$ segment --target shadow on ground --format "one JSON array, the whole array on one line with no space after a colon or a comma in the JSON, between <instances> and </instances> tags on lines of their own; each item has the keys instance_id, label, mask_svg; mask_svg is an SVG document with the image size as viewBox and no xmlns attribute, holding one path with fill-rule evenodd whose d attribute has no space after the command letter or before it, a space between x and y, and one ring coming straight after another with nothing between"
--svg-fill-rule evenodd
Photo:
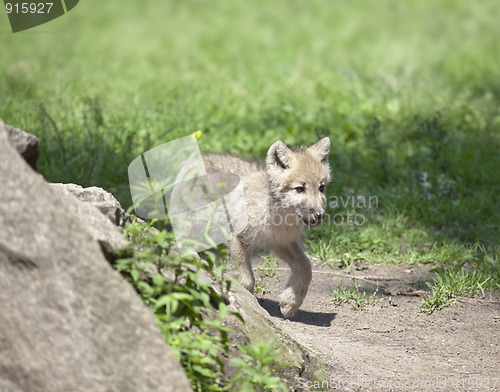
<instances>
[{"instance_id":1,"label":"shadow on ground","mask_svg":"<svg viewBox=\"0 0 500 392\"><path fill-rule=\"evenodd\" d=\"M313 311L301 310L299 309L295 316L289 320L294 322L321 327L330 327L332 321L336 318L336 313L314 312ZM280 310L279 303L273 300L265 298L259 298L258 300L260 305L273 317L284 319L284 318Z\"/></svg>"}]
</instances>

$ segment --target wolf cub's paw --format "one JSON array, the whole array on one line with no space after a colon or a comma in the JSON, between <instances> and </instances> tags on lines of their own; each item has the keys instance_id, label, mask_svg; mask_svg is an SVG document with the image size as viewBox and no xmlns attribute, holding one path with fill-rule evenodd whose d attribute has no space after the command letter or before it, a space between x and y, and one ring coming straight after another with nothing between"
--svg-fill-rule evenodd
<instances>
[{"instance_id":1,"label":"wolf cub's paw","mask_svg":"<svg viewBox=\"0 0 500 392\"><path fill-rule=\"evenodd\" d=\"M296 313L300 305L298 305L290 303L285 303L281 302L280 305L280 309L282 313L285 318L292 318Z\"/></svg>"},{"instance_id":2,"label":"wolf cub's paw","mask_svg":"<svg viewBox=\"0 0 500 392\"><path fill-rule=\"evenodd\" d=\"M239 280L242 286L246 289L251 293L253 294L254 293L255 279L252 277L251 277L244 275L240 275Z\"/></svg>"}]
</instances>

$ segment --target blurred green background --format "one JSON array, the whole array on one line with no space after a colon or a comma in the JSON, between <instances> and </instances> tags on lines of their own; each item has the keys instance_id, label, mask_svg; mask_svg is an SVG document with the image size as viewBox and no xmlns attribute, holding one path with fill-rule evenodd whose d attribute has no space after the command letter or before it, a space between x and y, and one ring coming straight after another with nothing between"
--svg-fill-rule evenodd
<instances>
[{"instance_id":1,"label":"blurred green background","mask_svg":"<svg viewBox=\"0 0 500 392\"><path fill-rule=\"evenodd\" d=\"M373 210L358 206L332 207L330 213L361 213L368 220L364 226L328 225L309 235L333 245L327 256L345 264L357 258L388 261L457 261L487 256L498 266L498 240L500 232L500 1L488 0L478 2L445 0L433 1L255 1L251 2L187 0L154 2L118 0L83 0L68 14L42 26L14 34L10 30L6 13L0 11L0 116L7 123L38 135L43 145L38 169L48 180L101 186L115 194L126 208L131 205L126 166L142 151L201 129L200 148L205 151L228 151L248 157L263 158L270 144L280 138L290 145L307 145L326 135L332 139L331 162L334 174L329 196L377 196L379 203Z\"/></svg>"}]
</instances>

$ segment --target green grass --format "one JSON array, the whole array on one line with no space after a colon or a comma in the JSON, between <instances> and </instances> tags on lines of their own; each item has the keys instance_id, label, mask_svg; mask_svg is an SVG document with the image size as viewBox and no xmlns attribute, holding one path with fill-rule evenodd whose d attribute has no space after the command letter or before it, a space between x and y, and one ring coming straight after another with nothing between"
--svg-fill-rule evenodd
<instances>
[{"instance_id":1,"label":"green grass","mask_svg":"<svg viewBox=\"0 0 500 392\"><path fill-rule=\"evenodd\" d=\"M269 293L268 283L267 278L273 277L275 275L278 261L278 258L272 254L268 253L260 256L261 260L257 266L258 276L255 283L254 292L255 295L264 295Z\"/></svg>"},{"instance_id":2,"label":"green grass","mask_svg":"<svg viewBox=\"0 0 500 392\"><path fill-rule=\"evenodd\" d=\"M373 293L367 296L366 292L360 290L355 280L354 283L354 287L348 288L342 284L341 284L336 288L332 290L331 295L334 302L341 303L347 303L351 305L355 309L362 309L368 305L375 302L378 289L378 285Z\"/></svg>"},{"instance_id":3,"label":"green grass","mask_svg":"<svg viewBox=\"0 0 500 392\"><path fill-rule=\"evenodd\" d=\"M485 290L500 290L500 251L487 252L483 249L476 250L482 253L482 257L463 260L452 267L446 267L440 266L430 271L434 272L433 282L426 282L431 290L430 295L423 299L421 303L421 310L432 313L435 310L439 310L455 302L456 297L464 297L485 296Z\"/></svg>"},{"instance_id":4,"label":"green grass","mask_svg":"<svg viewBox=\"0 0 500 392\"><path fill-rule=\"evenodd\" d=\"M326 263L347 266L357 258L371 262L435 263L449 267L470 259L491 259L490 282L500 282L497 252L500 234L500 93L499 2L405 1L330 2L315 0L305 3L280 0L273 2L167 1L152 5L133 1L102 2L87 0L63 17L31 30L15 34L8 32L6 14L0 36L0 115L6 122L38 135L43 145L38 168L47 180L102 186L115 194L125 207L131 206L126 166L143 151L202 129L200 148L204 151L228 151L248 157L263 158L269 145L279 138L292 145L308 144L323 136L331 137L333 178L327 196L357 202L337 205L330 199L329 215L340 221L307 232L309 250ZM365 206L359 197L377 197L377 205ZM363 220L363 225L349 224L348 214Z\"/></svg>"},{"instance_id":5,"label":"green grass","mask_svg":"<svg viewBox=\"0 0 500 392\"><path fill-rule=\"evenodd\" d=\"M427 283L431 290L431 294L422 300L421 305L421 310L428 312L432 312L454 303L456 297L470 297L481 294L484 298L485 289L490 287L489 282L491 278L479 270L467 271L452 269L448 268L435 275L433 283Z\"/></svg>"},{"instance_id":6,"label":"green grass","mask_svg":"<svg viewBox=\"0 0 500 392\"><path fill-rule=\"evenodd\" d=\"M262 261L258 264L257 269L260 275L264 276L265 277L271 277L275 275L278 261L278 258L272 254L263 254L265 255L261 255L261 257Z\"/></svg>"}]
</instances>

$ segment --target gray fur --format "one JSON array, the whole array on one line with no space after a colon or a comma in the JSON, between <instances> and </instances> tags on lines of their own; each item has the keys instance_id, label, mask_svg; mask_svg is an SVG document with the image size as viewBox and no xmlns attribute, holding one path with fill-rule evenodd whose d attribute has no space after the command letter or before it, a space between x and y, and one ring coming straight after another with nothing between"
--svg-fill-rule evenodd
<instances>
[{"instance_id":1,"label":"gray fur","mask_svg":"<svg viewBox=\"0 0 500 392\"><path fill-rule=\"evenodd\" d=\"M234 155L222 154L208 154L203 157L207 172L223 171L237 174L243 182L248 223L244 230L230 239L228 245L231 259L238 264L240 283L253 293L255 281L251 264L251 253L256 249L266 248L271 249L290 266L291 274L284 291L280 296L280 305L283 315L288 318L293 317L305 298L312 277L311 264L303 250L302 233L306 225L316 226L324 218L326 199L324 189L330 178L330 171L328 160L330 142L328 138L323 138L311 147L292 151L281 141L275 142L268 151L265 164L242 159Z\"/></svg>"}]
</instances>

